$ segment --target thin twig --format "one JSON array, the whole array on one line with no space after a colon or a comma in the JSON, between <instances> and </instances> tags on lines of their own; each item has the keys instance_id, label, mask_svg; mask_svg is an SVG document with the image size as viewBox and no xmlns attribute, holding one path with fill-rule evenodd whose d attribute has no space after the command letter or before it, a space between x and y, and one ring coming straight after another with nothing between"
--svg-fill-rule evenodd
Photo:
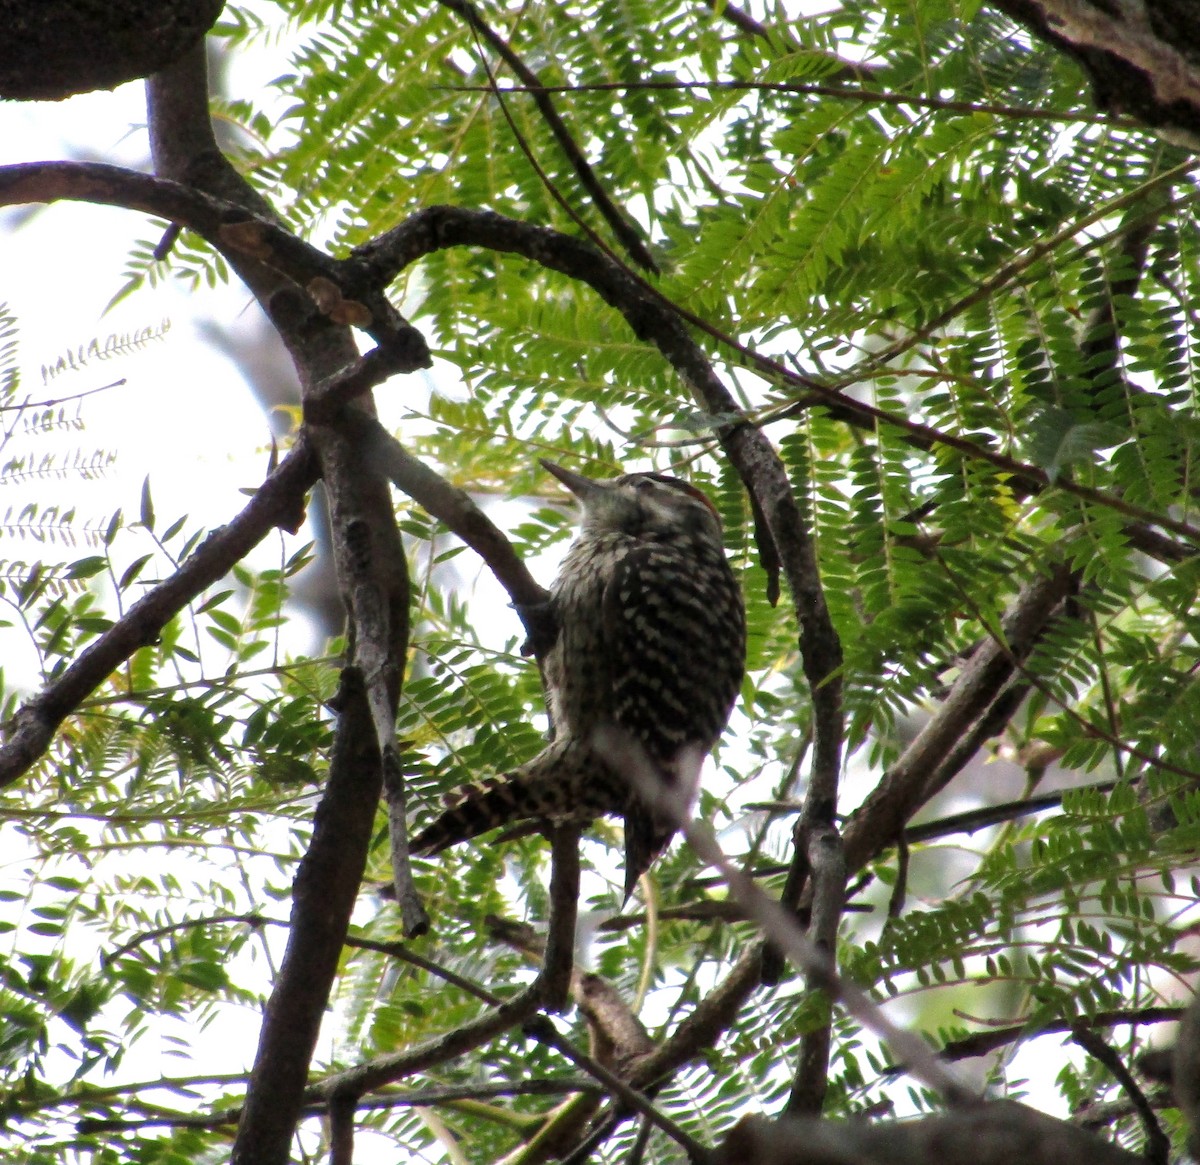
<instances>
[{"instance_id":1,"label":"thin twig","mask_svg":"<svg viewBox=\"0 0 1200 1165\"><path fill-rule=\"evenodd\" d=\"M1081 1023L1094 1028L1104 1028L1126 1024L1130 1025L1175 1022L1181 1018L1185 1009L1179 1006L1158 1006L1134 1009L1101 1011L1083 1020L1053 1020L1032 1028L1026 1023L1007 1024L946 1042L939 1051L940 1056L948 1060L966 1059L985 1055L1020 1040L1053 1033L1071 1031Z\"/></svg>"},{"instance_id":2,"label":"thin twig","mask_svg":"<svg viewBox=\"0 0 1200 1165\"><path fill-rule=\"evenodd\" d=\"M1070 124L1074 123L1115 125L1117 121L1111 115L1097 114L1091 110L1066 111L1027 106L960 101L864 88L799 82L643 80L639 81L572 83L557 85L512 85L499 88L500 94L653 91L685 91L690 90L723 91L778 92L858 101L867 104L883 104L967 115L985 115L1026 120L1046 120ZM438 87L448 91L487 92L491 87L465 84ZM1129 129L1138 128L1131 122L1123 122Z\"/></svg>"},{"instance_id":3,"label":"thin twig","mask_svg":"<svg viewBox=\"0 0 1200 1165\"><path fill-rule=\"evenodd\" d=\"M1072 1037L1076 1043L1107 1068L1121 1086L1142 1123L1146 1138L1145 1158L1149 1165L1167 1165L1170 1153L1170 1139L1164 1131L1152 1107L1131 1073L1114 1050L1087 1023L1076 1023L1071 1026Z\"/></svg>"},{"instance_id":4,"label":"thin twig","mask_svg":"<svg viewBox=\"0 0 1200 1165\"><path fill-rule=\"evenodd\" d=\"M100 956L101 968L107 970L115 961L139 946L181 930L233 923L244 924L254 930L271 921L254 912L246 914L215 914L158 927L138 934L111 952L102 952Z\"/></svg>"},{"instance_id":5,"label":"thin twig","mask_svg":"<svg viewBox=\"0 0 1200 1165\"><path fill-rule=\"evenodd\" d=\"M596 1084L587 1077L569 1078L538 1078L494 1084L481 1083L439 1086L402 1092L394 1091L360 1099L353 1108L357 1112L387 1111L394 1108L432 1106L466 1100L481 1100L512 1096L534 1096L595 1092ZM101 1118L80 1118L75 1127L82 1134L115 1131L130 1131L153 1127L168 1127L208 1129L236 1125L242 1109L238 1107L203 1115L166 1112L137 1119ZM323 1115L328 1109L328 1101L305 1104L301 1114L307 1117ZM89 1092L86 1097L72 1097L60 1103L76 1103L95 1100L94 1094ZM170 1081L146 1082L145 1088L162 1088L170 1085Z\"/></svg>"}]
</instances>

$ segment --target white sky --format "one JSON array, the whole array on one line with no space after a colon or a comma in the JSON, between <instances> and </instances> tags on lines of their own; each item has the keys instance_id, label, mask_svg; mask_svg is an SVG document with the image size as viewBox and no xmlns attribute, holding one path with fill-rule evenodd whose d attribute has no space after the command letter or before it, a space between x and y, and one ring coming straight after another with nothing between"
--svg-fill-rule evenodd
<instances>
[{"instance_id":1,"label":"white sky","mask_svg":"<svg viewBox=\"0 0 1200 1165\"><path fill-rule=\"evenodd\" d=\"M18 229L1 235L0 295L19 322L24 389L38 399L85 391L124 376L129 383L85 403L86 442L122 452L111 481L110 497L135 516L142 478L151 473L162 512L189 512L202 521L220 522L243 505L235 490L260 478L271 429L234 365L196 337L193 321L200 313L230 324L247 311L249 296L236 286L190 292L172 279L139 292L105 315L104 306L124 283L127 258L136 240L154 236L146 216L115 208L62 203L38 209ZM105 161L145 169L148 153L141 83L62 102L0 105L0 164L69 157L83 148ZM166 337L125 359L91 362L85 370L56 377L43 388L39 368L92 341L160 326L165 319L172 326ZM5 210L0 227L9 226L17 215Z\"/></svg>"}]
</instances>

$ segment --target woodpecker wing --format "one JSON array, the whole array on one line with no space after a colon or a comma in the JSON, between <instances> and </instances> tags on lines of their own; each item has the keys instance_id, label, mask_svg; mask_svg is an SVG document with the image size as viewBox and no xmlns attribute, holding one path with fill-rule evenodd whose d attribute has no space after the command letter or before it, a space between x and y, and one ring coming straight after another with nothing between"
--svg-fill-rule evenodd
<instances>
[{"instance_id":1,"label":"woodpecker wing","mask_svg":"<svg viewBox=\"0 0 1200 1165\"><path fill-rule=\"evenodd\" d=\"M655 763L670 761L684 746L710 751L725 726L742 679L745 651L744 609L737 583L720 550L698 561L696 547L681 548L670 544L646 543L629 548L615 570L604 595L605 652L612 683L612 715L617 727L637 737Z\"/></svg>"},{"instance_id":2,"label":"woodpecker wing","mask_svg":"<svg viewBox=\"0 0 1200 1165\"><path fill-rule=\"evenodd\" d=\"M618 563L604 595L605 656L612 682L610 713L617 729L637 741L660 779L675 787L681 779L691 784L698 775L696 762L712 748L725 725L740 683L744 664L744 611L736 581L720 550L698 564L696 547L650 542L631 547ZM626 895L671 839L675 827L640 803L634 791L625 814ZM689 799L694 788L678 790Z\"/></svg>"}]
</instances>

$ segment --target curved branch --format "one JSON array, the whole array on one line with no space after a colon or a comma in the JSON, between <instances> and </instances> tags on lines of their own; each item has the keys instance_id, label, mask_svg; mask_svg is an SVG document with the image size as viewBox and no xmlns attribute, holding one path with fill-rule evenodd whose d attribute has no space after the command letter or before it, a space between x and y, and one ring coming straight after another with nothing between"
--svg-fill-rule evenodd
<instances>
[{"instance_id":1,"label":"curved branch","mask_svg":"<svg viewBox=\"0 0 1200 1165\"><path fill-rule=\"evenodd\" d=\"M1062 477L1052 482L1045 471L956 435L888 412L763 356L670 304L659 294L578 239L494 213L447 206L428 207L357 251L348 260L335 260L271 222L252 216L239 205L203 195L186 187L115 166L88 163L46 162L0 167L0 206L73 199L130 208L173 219L200 234L229 257L254 252L255 258L305 287L322 278L348 292L344 303L366 305L369 317L361 326L382 344L396 344L394 336L369 309L385 301L380 292L404 267L424 255L448 246L473 245L518 254L585 283L624 315L639 338L654 343L710 411L721 443L737 439L727 429L750 424L683 327L686 319L740 353L754 369L773 380L816 394L804 404L821 403L835 419L860 426L884 425L897 429L918 448L945 447L1005 471L1033 493L1053 487L1123 515L1133 523L1131 533L1146 552L1174 562L1181 554L1152 531L1143 531L1137 523L1169 530L1192 544L1200 544L1200 528ZM1007 267L983 287L904 340L851 371L851 379L863 375L912 346L930 330L958 314L964 306L996 292L1012 274ZM1031 250L1022 267L1094 221L1143 197L1146 188L1112 201ZM1153 185L1173 183L1200 165L1190 160L1154 179ZM414 329L406 326L402 341L413 341ZM781 419L797 406L793 405L769 419Z\"/></svg>"},{"instance_id":2,"label":"curved branch","mask_svg":"<svg viewBox=\"0 0 1200 1165\"><path fill-rule=\"evenodd\" d=\"M430 366L430 357L422 335L399 316L379 287L366 289L363 301L345 299L338 290L343 264L288 231L273 218L270 210L234 171L233 178L242 185L233 189L224 171L215 172L204 189L108 164L48 161L0 167L0 206L75 201L126 208L165 218L202 236L229 261L265 306L279 287L278 276L302 289L331 325L359 325L391 353L391 372L409 372ZM275 273L276 279L263 279L263 272Z\"/></svg>"},{"instance_id":3,"label":"curved branch","mask_svg":"<svg viewBox=\"0 0 1200 1165\"><path fill-rule=\"evenodd\" d=\"M500 56L531 94L546 125L599 212L630 256L643 268L656 273L659 269L633 221L615 204L574 139L537 74L529 68L503 37L490 27L470 0L438 0L442 5L459 15Z\"/></svg>"},{"instance_id":4,"label":"curved branch","mask_svg":"<svg viewBox=\"0 0 1200 1165\"><path fill-rule=\"evenodd\" d=\"M1109 1070L1127 1096L1129 1103L1141 1121L1146 1141L1144 1158L1148 1165L1167 1165L1170 1152L1170 1140L1154 1112L1153 1107L1131 1072L1114 1050L1087 1021L1076 1021L1070 1028L1074 1041L1100 1063Z\"/></svg>"},{"instance_id":5,"label":"curved branch","mask_svg":"<svg viewBox=\"0 0 1200 1165\"><path fill-rule=\"evenodd\" d=\"M519 255L585 283L624 316L639 339L655 344L711 415L714 431L740 473L748 454L734 448L745 442L738 430L752 426L716 374L685 326L691 324L741 355L749 367L775 382L810 391L802 406L821 404L834 419L868 429L880 424L896 430L917 448L944 447L1004 471L1034 494L1052 487L1116 512L1133 521L1158 526L1200 546L1200 527L1128 502L1121 497L1062 478L1052 481L1044 470L970 440L846 395L841 389L796 372L744 345L678 306L584 242L549 228L532 225L491 212L437 205L418 212L397 227L357 249L346 262L344 276L347 287L367 293L372 287L385 286L405 267L424 255L451 246L478 246ZM1151 187L1169 186L1200 166L1191 160L1166 171L1133 193L1114 198L1043 241L917 331L848 371L838 382L845 387L881 367L974 303L993 295L1036 258L1045 255L1093 222L1145 198ZM799 406L792 404L766 420L781 420Z\"/></svg>"}]
</instances>

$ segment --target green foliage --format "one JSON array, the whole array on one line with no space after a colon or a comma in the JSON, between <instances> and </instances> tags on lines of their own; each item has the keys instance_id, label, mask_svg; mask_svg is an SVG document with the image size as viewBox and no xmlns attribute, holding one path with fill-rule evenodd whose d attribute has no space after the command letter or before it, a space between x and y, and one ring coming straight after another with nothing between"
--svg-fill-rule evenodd
<instances>
[{"instance_id":1,"label":"green foliage","mask_svg":"<svg viewBox=\"0 0 1200 1165\"><path fill-rule=\"evenodd\" d=\"M719 372L778 447L807 520L844 663L847 814L894 763L1023 590L1063 562L1076 582L1019 672L1029 694L986 747L1031 789L1051 766L1063 805L960 844L950 833L913 846L904 894L892 849L863 872L841 933L844 972L938 1045L979 1029L963 1015L1040 1031L1160 1002L1197 963L1185 944L1198 888L1183 881L1200 842L1197 568L1195 517L1200 239L1191 166L1181 149L1090 111L1086 82L1070 62L976 4L847 4L824 16L773 20L759 37L692 2L480 5L481 16L534 69L605 189L651 243L661 294L715 329L703 336ZM310 554L289 544L277 570L235 569L71 714L33 773L0 794L8 877L0 896L1 1111L36 1159L50 1160L62 1134L85 1162L207 1160L224 1135L192 1129L63 1134L52 1113L123 1117L155 1106L100 1083L163 1023L205 1024L258 1001L326 762L335 659L289 659L279 646L292 581ZM802 794L814 718L790 598L771 606L750 507L703 411L661 354L588 290L517 256L447 248L407 271L392 292L460 384L405 401L400 434L409 448L484 499L543 579L570 536L570 521L535 465L544 454L598 473L647 466L684 473L714 497L747 598L750 675L699 809L731 852L758 867L790 858L789 816L756 805ZM271 93L288 111L276 120L244 101L220 107L242 131L236 159L291 226L341 254L437 202L484 208L618 246L529 93L507 91L514 78L449 6L287 2L301 42ZM539 749L545 727L536 670L520 656L517 620L473 585L480 566L414 505L399 503L415 581L413 636L397 735L417 820L459 783L518 765ZM0 689L3 714L64 669L200 540L185 517L164 525L147 485L139 516L80 527L73 511L24 502L3 511L2 631L36 660L36 678ZM583 909L597 925L582 953L662 1037L722 979L755 935L748 923L664 911L724 897L682 846L655 866L656 923L604 930L621 908L618 825L601 821L588 835ZM416 866L435 930L419 951L452 973L507 997L532 976L531 960L489 936L489 914L545 924L546 845L530 838L454 849ZM702 1142L712 1143L747 1109L777 1109L787 1094L799 1038L825 1020L825 1001L789 982L753 995L713 1049L667 1082L656 1103ZM437 1037L481 1013L476 997L429 972L362 945L347 950L321 1072ZM529 1097L439 1110L443 1129L400 1105L362 1119L412 1154L453 1136L469 1161L497 1161L555 1101ZM828 1112L928 1108L876 1040L835 1007ZM562 1059L515 1034L419 1076L413 1087L564 1075ZM228 274L209 248L187 237L164 263L139 243L119 298L172 272L198 287ZM382 822L355 935L379 944L397 939L395 911L371 890L390 878ZM177 1112L236 1104L241 1078L167 1083ZM762 370L754 349L877 410L851 425L840 402ZM1116 1086L1095 1065L1062 1067L1061 1100L1095 1099ZM18 407L14 321L0 316L0 406ZM102 464L5 455L5 482L68 468L85 477ZM931 814L1004 798L970 770ZM230 8L221 29L239 52L268 36L255 16ZM1001 1057L990 1066L996 1093L1021 1094L1028 1062ZM604 1160L625 1160L637 1131L609 1140ZM655 1133L646 1160L674 1161L675 1148Z\"/></svg>"}]
</instances>

